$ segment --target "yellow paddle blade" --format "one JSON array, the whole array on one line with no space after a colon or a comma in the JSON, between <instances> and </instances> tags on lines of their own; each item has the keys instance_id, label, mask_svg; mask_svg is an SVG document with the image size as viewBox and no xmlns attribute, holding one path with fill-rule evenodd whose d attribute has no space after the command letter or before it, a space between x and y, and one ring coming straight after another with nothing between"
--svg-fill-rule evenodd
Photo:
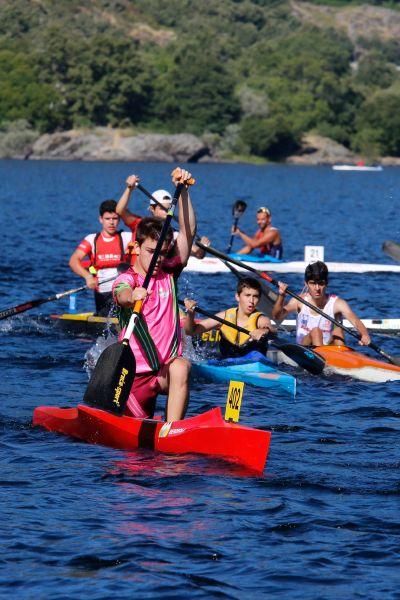
<instances>
[{"instance_id":1,"label":"yellow paddle blade","mask_svg":"<svg viewBox=\"0 0 400 600\"><path fill-rule=\"evenodd\" d=\"M231 380L229 386L226 405L225 414L224 419L228 421L238 422L240 413L241 405L242 398L244 390L244 382L240 382Z\"/></svg>"}]
</instances>

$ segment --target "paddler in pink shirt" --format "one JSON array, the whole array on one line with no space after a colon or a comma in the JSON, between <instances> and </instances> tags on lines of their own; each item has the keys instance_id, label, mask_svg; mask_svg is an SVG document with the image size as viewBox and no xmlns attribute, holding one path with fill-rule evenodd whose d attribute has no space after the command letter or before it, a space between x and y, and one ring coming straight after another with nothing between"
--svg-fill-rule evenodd
<instances>
[{"instance_id":1,"label":"paddler in pink shirt","mask_svg":"<svg viewBox=\"0 0 400 600\"><path fill-rule=\"evenodd\" d=\"M179 217L179 230L175 242L175 256L171 259L166 258L171 246L174 242L172 227L168 233L147 290L142 287L147 272L163 226L163 220L155 217L143 218L137 227L134 251L138 254L135 263L128 271L117 278L112 286L115 302L120 306L121 340L136 300L145 299L138 323L130 340L130 345L136 360L136 374L128 400L126 413L135 417L148 418L154 416L157 394L162 393L168 395L165 418L168 422L184 418L188 402L189 387L190 362L182 357L182 342L177 299L176 282L189 257L196 229L196 219L188 191L188 186L184 186L178 201ZM172 180L174 185L191 180L191 174L187 171L179 168L174 170Z\"/></svg>"}]
</instances>

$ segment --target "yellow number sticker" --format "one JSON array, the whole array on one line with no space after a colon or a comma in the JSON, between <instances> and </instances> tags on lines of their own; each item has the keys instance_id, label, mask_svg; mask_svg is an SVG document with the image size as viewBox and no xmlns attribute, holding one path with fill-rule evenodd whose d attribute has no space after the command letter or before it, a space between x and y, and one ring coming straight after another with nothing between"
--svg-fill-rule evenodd
<instances>
[{"instance_id":1,"label":"yellow number sticker","mask_svg":"<svg viewBox=\"0 0 400 600\"><path fill-rule=\"evenodd\" d=\"M225 420L228 421L239 422L239 417L240 411L242 398L244 389L244 382L230 381L227 398L225 414Z\"/></svg>"}]
</instances>

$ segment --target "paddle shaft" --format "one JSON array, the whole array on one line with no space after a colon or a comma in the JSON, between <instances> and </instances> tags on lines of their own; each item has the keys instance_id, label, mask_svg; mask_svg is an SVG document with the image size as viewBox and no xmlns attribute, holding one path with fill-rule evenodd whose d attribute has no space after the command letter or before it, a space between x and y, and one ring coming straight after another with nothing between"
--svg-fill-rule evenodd
<instances>
[{"instance_id":1,"label":"paddle shaft","mask_svg":"<svg viewBox=\"0 0 400 600\"><path fill-rule=\"evenodd\" d=\"M29 301L11 308L0 311L0 320L16 315L41 305L45 303L53 301L58 300L66 296L89 289L86 285L80 287L68 290L67 291L55 294L46 298L42 298ZM115 279L115 277L110 278L106 279L101 283L105 283Z\"/></svg>"},{"instance_id":2,"label":"paddle shaft","mask_svg":"<svg viewBox=\"0 0 400 600\"><path fill-rule=\"evenodd\" d=\"M197 242L200 248L222 260L230 262L257 275L277 287L279 287L279 282L266 273L258 270L238 260L228 256L221 252L209 246L204 245L200 242ZM340 322L306 300L291 290L287 289L286 293L305 305L348 333L350 335L359 340L361 337L359 333L352 330ZM370 347L393 364L397 364L398 361L372 342L367 345Z\"/></svg>"},{"instance_id":3,"label":"paddle shaft","mask_svg":"<svg viewBox=\"0 0 400 600\"><path fill-rule=\"evenodd\" d=\"M232 232L227 251L228 254L231 250L233 243L234 239L234 235ZM233 223L233 230L236 230L239 220L239 217L235 217Z\"/></svg>"},{"instance_id":4,"label":"paddle shaft","mask_svg":"<svg viewBox=\"0 0 400 600\"><path fill-rule=\"evenodd\" d=\"M163 245L172 219L174 215L175 208L184 185L183 183L178 183L170 206L167 211L167 215L164 221L163 226L146 275L142 287L147 290ZM125 332L122 342L123 343L127 344L136 324L136 321L141 310L144 300L137 300L134 305L133 309L133 313L127 326Z\"/></svg>"}]
</instances>

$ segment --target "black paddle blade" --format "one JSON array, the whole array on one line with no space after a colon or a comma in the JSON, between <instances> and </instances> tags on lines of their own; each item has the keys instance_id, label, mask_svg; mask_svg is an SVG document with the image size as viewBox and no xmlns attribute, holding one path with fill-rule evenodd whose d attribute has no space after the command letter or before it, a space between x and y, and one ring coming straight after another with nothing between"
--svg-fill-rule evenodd
<instances>
[{"instance_id":1,"label":"black paddle blade","mask_svg":"<svg viewBox=\"0 0 400 600\"><path fill-rule=\"evenodd\" d=\"M83 399L84 403L113 413L119 415L123 415L135 375L136 364L134 355L129 345L117 342L109 346L103 351L98 360L94 371L90 380Z\"/></svg>"},{"instance_id":2,"label":"black paddle blade","mask_svg":"<svg viewBox=\"0 0 400 600\"><path fill-rule=\"evenodd\" d=\"M241 200L237 200L234 204L232 208L232 213L235 218L240 218L240 217L245 211L247 207L247 203L245 201Z\"/></svg>"},{"instance_id":3,"label":"black paddle blade","mask_svg":"<svg viewBox=\"0 0 400 600\"><path fill-rule=\"evenodd\" d=\"M382 248L383 251L394 260L400 262L400 243L397 243L393 241L388 240L383 243Z\"/></svg>"},{"instance_id":4,"label":"black paddle blade","mask_svg":"<svg viewBox=\"0 0 400 600\"><path fill-rule=\"evenodd\" d=\"M311 349L305 346L298 344L278 341L274 340L271 344L277 348L302 368L315 375L321 374L325 366L325 359L322 357Z\"/></svg>"}]
</instances>

